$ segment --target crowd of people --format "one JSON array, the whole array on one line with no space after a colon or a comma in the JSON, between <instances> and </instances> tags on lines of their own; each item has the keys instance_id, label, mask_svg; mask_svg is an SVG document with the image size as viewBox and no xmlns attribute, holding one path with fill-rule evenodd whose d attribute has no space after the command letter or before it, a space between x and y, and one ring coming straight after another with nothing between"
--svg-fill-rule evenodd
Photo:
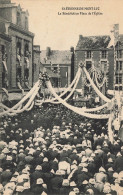
<instances>
[{"instance_id":1,"label":"crowd of people","mask_svg":"<svg viewBox=\"0 0 123 195\"><path fill-rule=\"evenodd\" d=\"M57 194L66 195L123 195L123 144L118 136L118 132L115 132L114 137L114 143L109 142L107 127L107 120L94 120L83 117L76 114L61 105L55 105L45 104L42 106L33 108L33 110L11 117L7 116L1 117L1 123L0 134L1 138L0 145L0 153L1 151L0 160L0 195L59 195Z\"/></svg>"}]
</instances>

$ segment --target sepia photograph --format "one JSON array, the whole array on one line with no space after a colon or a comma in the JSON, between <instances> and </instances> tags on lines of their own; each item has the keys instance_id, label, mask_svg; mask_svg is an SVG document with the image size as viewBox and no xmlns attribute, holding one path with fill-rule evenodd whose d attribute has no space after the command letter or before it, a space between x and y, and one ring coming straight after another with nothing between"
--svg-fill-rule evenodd
<instances>
[{"instance_id":1,"label":"sepia photograph","mask_svg":"<svg viewBox=\"0 0 123 195\"><path fill-rule=\"evenodd\" d=\"M123 195L123 0L14 0L0 0L0 195Z\"/></svg>"}]
</instances>

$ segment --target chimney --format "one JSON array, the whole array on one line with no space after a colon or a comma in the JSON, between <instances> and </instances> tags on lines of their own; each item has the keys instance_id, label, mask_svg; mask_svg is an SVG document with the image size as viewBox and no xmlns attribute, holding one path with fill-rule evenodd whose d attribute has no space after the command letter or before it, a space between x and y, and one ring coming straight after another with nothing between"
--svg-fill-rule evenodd
<instances>
[{"instance_id":1,"label":"chimney","mask_svg":"<svg viewBox=\"0 0 123 195\"><path fill-rule=\"evenodd\" d=\"M72 52L74 52L74 47L71 47L70 50Z\"/></svg>"},{"instance_id":2,"label":"chimney","mask_svg":"<svg viewBox=\"0 0 123 195\"><path fill-rule=\"evenodd\" d=\"M49 57L51 53L51 49L52 48L48 47L46 49L46 56Z\"/></svg>"},{"instance_id":3,"label":"chimney","mask_svg":"<svg viewBox=\"0 0 123 195\"><path fill-rule=\"evenodd\" d=\"M79 40L80 40L84 37L82 35L79 35Z\"/></svg>"}]
</instances>

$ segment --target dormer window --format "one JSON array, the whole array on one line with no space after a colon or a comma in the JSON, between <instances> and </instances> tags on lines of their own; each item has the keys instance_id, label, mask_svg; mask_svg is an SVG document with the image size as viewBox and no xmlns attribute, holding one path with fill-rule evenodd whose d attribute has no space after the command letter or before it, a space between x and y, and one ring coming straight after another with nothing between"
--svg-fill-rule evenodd
<instances>
[{"instance_id":1,"label":"dormer window","mask_svg":"<svg viewBox=\"0 0 123 195\"><path fill-rule=\"evenodd\" d=\"M106 59L107 57L107 51L105 50L104 49L101 53L101 57L102 59Z\"/></svg>"},{"instance_id":2,"label":"dormer window","mask_svg":"<svg viewBox=\"0 0 123 195\"><path fill-rule=\"evenodd\" d=\"M87 51L87 59L91 59L92 55L92 52L91 51Z\"/></svg>"},{"instance_id":3,"label":"dormer window","mask_svg":"<svg viewBox=\"0 0 123 195\"><path fill-rule=\"evenodd\" d=\"M21 42L17 42L17 55L21 56Z\"/></svg>"}]
</instances>

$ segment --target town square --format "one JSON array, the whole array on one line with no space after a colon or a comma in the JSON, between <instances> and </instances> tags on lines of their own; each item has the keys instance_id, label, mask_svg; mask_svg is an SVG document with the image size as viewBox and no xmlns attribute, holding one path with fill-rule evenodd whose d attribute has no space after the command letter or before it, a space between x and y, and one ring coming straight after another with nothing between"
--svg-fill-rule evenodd
<instances>
[{"instance_id":1,"label":"town square","mask_svg":"<svg viewBox=\"0 0 123 195\"><path fill-rule=\"evenodd\" d=\"M107 35L102 32L95 34L93 23L99 18L105 17L103 8L97 4L97 6L76 6L67 4L57 4L58 8L54 14L54 6L50 8L51 4L47 8L44 6L46 2L36 0L36 5L32 1L16 0L0 0L0 195L103 195L123 195L123 30L123 26L121 22L113 23L111 28L105 26L107 21L102 25L107 29ZM81 20L84 17L88 17L88 21L92 22L91 30L87 35L85 29L79 34L77 28L82 25ZM34 11L34 6L40 9L41 4L44 14L40 11L40 17L37 16L37 23L31 20L35 20ZM50 29L48 25L53 18L52 17L56 18L52 24ZM53 27L62 35L54 34ZM73 34L67 37L70 27ZM69 24L71 16L74 22ZM77 38L73 40L75 30ZM38 25L41 20L42 26ZM62 24L63 16L65 21ZM43 32L44 24L46 27ZM116 7L120 5L119 1ZM49 9L50 13L51 19L49 16Z\"/></svg>"}]
</instances>

